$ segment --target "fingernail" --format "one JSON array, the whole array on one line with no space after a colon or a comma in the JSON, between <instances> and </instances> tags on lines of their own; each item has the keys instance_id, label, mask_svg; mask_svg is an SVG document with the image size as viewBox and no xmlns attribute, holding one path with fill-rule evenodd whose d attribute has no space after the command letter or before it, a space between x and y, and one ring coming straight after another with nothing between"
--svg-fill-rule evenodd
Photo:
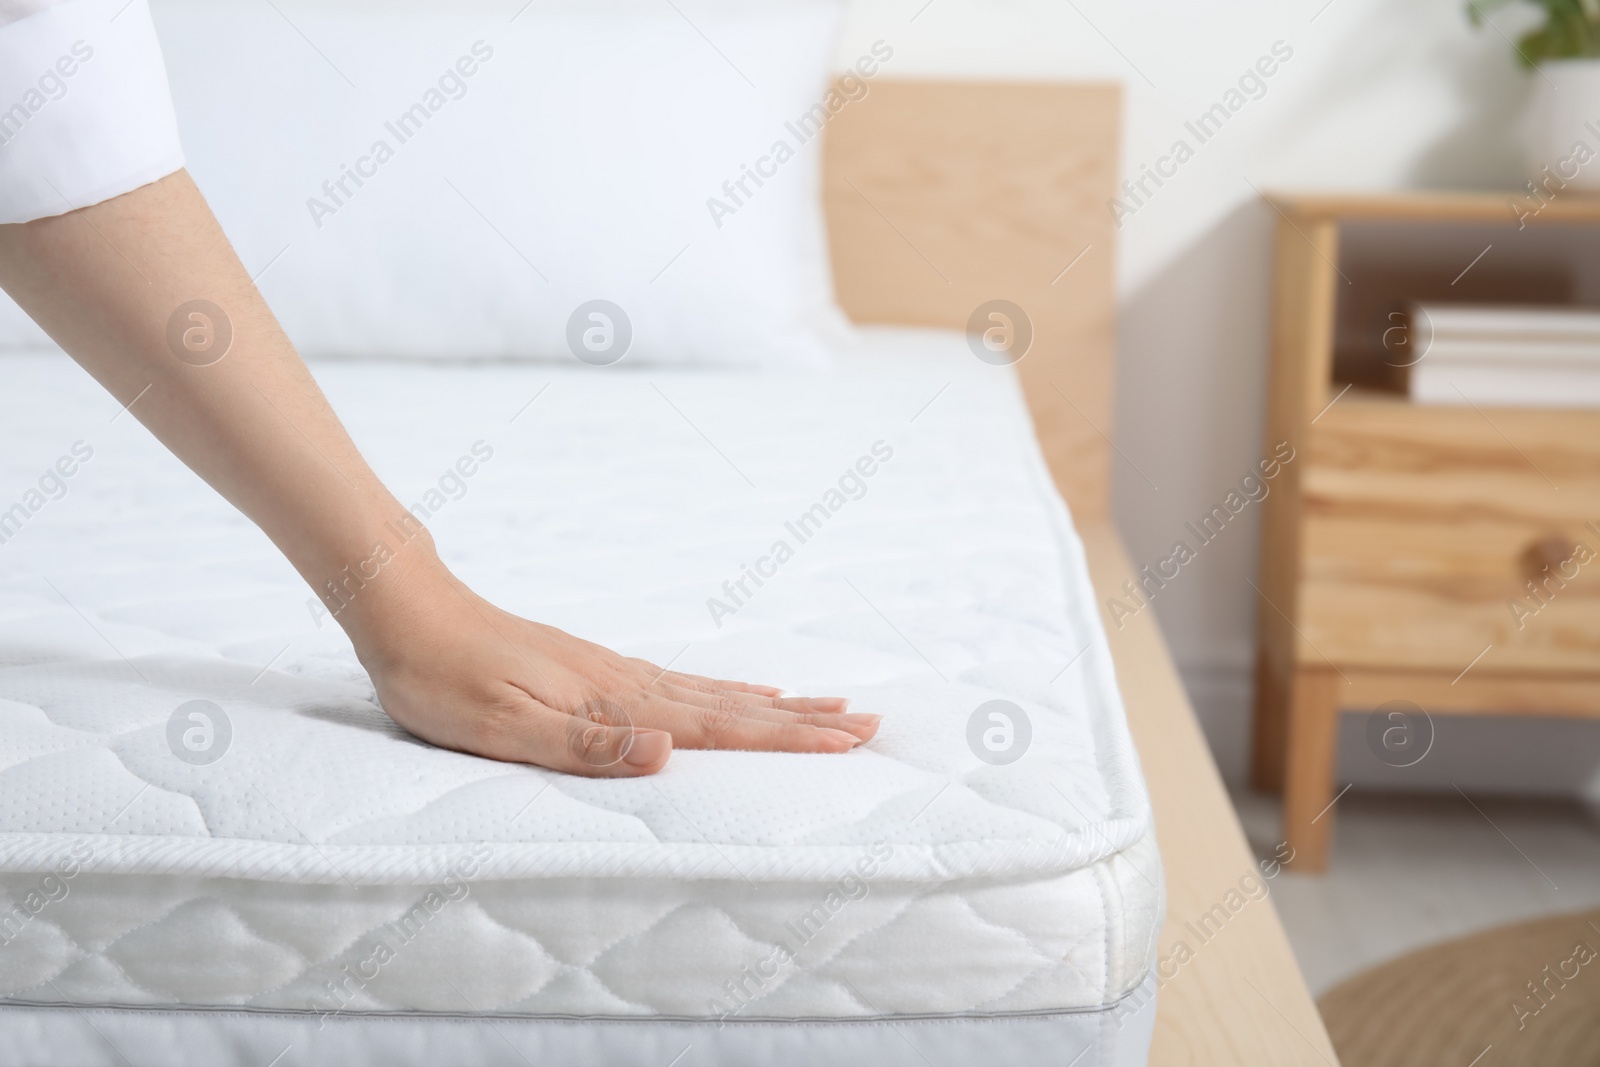
<instances>
[{"instance_id":1,"label":"fingernail","mask_svg":"<svg viewBox=\"0 0 1600 1067\"><path fill-rule=\"evenodd\" d=\"M672 747L670 735L663 731L645 730L636 730L632 734L623 754L623 761L629 766L641 769L650 767L659 763L669 755Z\"/></svg>"},{"instance_id":2,"label":"fingernail","mask_svg":"<svg viewBox=\"0 0 1600 1067\"><path fill-rule=\"evenodd\" d=\"M853 724L875 726L882 722L882 716L877 714L863 713L850 713L839 716L838 721Z\"/></svg>"},{"instance_id":3,"label":"fingernail","mask_svg":"<svg viewBox=\"0 0 1600 1067\"><path fill-rule=\"evenodd\" d=\"M808 698L808 704L815 710L827 712L843 712L849 705L849 701L845 698L829 697L831 698Z\"/></svg>"},{"instance_id":4,"label":"fingernail","mask_svg":"<svg viewBox=\"0 0 1600 1067\"><path fill-rule=\"evenodd\" d=\"M837 741L847 744L852 747L863 743L863 739L846 732L829 728L822 728L820 733Z\"/></svg>"}]
</instances>

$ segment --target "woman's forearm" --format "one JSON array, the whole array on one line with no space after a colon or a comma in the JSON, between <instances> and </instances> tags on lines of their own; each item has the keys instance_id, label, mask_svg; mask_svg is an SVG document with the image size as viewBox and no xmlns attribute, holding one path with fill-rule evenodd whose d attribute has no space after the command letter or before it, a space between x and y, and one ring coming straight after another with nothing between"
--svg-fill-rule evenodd
<instances>
[{"instance_id":1,"label":"woman's forearm","mask_svg":"<svg viewBox=\"0 0 1600 1067\"><path fill-rule=\"evenodd\" d=\"M437 565L431 540L364 461L277 323L186 171L81 212L0 228L0 283L49 334L183 461L262 528L355 638L386 595L377 583L354 598L351 575L369 561L380 542L412 558L391 560L395 574L413 575ZM413 536L401 546L388 530L401 521Z\"/></svg>"}]
</instances>

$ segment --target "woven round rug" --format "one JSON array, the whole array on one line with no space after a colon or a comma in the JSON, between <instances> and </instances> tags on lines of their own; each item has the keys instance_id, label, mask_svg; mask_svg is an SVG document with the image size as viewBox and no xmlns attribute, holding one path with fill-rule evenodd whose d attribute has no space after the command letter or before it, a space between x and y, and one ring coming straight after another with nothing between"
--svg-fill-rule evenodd
<instances>
[{"instance_id":1,"label":"woven round rug","mask_svg":"<svg viewBox=\"0 0 1600 1067\"><path fill-rule=\"evenodd\" d=\"M1318 1003L1343 1067L1589 1067L1600 1064L1600 911L1547 918L1500 927L1421 949L1356 975L1326 993Z\"/></svg>"}]
</instances>

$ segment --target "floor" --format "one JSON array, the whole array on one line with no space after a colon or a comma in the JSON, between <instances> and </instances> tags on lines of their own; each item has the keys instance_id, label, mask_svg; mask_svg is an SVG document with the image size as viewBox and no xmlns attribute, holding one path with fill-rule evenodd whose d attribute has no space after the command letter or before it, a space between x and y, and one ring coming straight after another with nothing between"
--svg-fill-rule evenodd
<instances>
[{"instance_id":1,"label":"floor","mask_svg":"<svg viewBox=\"0 0 1600 1067\"><path fill-rule=\"evenodd\" d=\"M1600 907L1600 812L1575 802L1450 795L1365 794L1351 791L1338 800L1335 840L1328 872L1318 876L1284 873L1271 882L1273 898L1314 996L1318 996L1354 973L1418 947L1523 919ZM1279 840L1279 798L1239 790L1233 797L1252 848L1265 857Z\"/></svg>"}]
</instances>

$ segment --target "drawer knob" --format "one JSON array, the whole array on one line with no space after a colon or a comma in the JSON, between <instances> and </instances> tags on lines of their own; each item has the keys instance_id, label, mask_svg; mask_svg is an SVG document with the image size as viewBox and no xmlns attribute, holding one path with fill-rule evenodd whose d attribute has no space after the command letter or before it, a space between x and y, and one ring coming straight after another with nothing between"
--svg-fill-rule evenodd
<instances>
[{"instance_id":1,"label":"drawer knob","mask_svg":"<svg viewBox=\"0 0 1600 1067\"><path fill-rule=\"evenodd\" d=\"M1523 552L1521 560L1525 576L1536 583L1544 578L1547 573L1559 575L1562 567L1578 552L1577 545L1572 539L1558 535L1550 535L1534 541Z\"/></svg>"}]
</instances>

